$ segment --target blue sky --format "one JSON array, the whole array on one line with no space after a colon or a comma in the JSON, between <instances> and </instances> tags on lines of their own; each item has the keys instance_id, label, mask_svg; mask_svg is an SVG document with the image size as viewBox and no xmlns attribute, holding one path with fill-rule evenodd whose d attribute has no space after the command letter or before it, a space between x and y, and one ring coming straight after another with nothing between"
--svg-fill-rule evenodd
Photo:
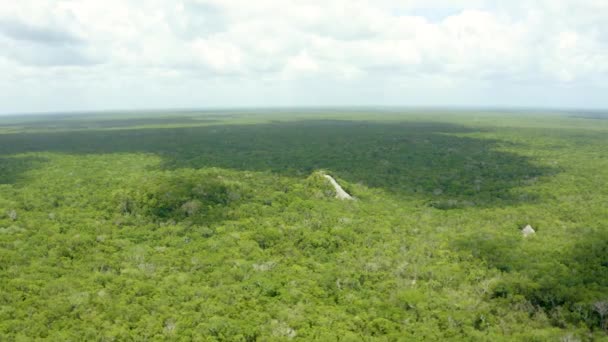
<instances>
[{"instance_id":1,"label":"blue sky","mask_svg":"<svg viewBox=\"0 0 608 342\"><path fill-rule=\"evenodd\" d=\"M514 1L453 0L449 1L269 0L250 1L240 0L105 0L24 0L4 3L0 8L0 113L156 108L175 108L361 105L410 106L559 107L608 108L608 2L604 0Z\"/></svg>"}]
</instances>

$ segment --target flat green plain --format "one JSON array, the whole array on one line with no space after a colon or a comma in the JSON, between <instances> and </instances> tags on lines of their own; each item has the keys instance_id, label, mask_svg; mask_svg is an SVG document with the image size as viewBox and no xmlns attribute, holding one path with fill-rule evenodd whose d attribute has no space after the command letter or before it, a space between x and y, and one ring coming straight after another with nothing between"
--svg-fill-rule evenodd
<instances>
[{"instance_id":1,"label":"flat green plain","mask_svg":"<svg viewBox=\"0 0 608 342\"><path fill-rule=\"evenodd\" d=\"M408 110L286 109L274 110L139 112L0 117L0 336L7 340L108 341L140 340L217 341L405 341L426 340L501 341L608 341L608 116L573 112ZM339 200L322 173L332 175L356 200ZM537 233L524 238L520 229L530 224Z\"/></svg>"}]
</instances>

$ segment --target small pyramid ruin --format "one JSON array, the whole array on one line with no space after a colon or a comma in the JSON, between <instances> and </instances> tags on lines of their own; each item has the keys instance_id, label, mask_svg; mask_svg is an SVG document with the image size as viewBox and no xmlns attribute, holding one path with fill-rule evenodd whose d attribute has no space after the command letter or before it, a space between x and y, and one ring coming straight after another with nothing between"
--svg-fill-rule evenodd
<instances>
[{"instance_id":1,"label":"small pyramid ruin","mask_svg":"<svg viewBox=\"0 0 608 342\"><path fill-rule=\"evenodd\" d=\"M531 225L528 225L521 230L523 231L521 231L524 237L527 237L531 235L535 234L535 230L533 229Z\"/></svg>"}]
</instances>

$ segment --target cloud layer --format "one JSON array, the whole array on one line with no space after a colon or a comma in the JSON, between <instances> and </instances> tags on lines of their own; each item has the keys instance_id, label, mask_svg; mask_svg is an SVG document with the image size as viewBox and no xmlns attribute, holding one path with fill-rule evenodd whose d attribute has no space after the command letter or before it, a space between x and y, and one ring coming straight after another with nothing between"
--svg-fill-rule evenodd
<instances>
[{"instance_id":1,"label":"cloud layer","mask_svg":"<svg viewBox=\"0 0 608 342\"><path fill-rule=\"evenodd\" d=\"M148 0L85 0L45 1L24 0L0 5L0 112L149 107L269 106L278 105L398 105L563 106L598 107L608 106L603 94L608 87L608 3L603 0L511 1L496 5L496 1L282 0L184 0L180 1Z\"/></svg>"}]
</instances>

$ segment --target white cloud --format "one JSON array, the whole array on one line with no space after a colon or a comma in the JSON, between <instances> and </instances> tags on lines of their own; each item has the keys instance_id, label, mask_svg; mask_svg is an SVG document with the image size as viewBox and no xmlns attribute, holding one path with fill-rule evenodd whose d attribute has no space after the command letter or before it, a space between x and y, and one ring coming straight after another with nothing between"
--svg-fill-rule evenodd
<instances>
[{"instance_id":1,"label":"white cloud","mask_svg":"<svg viewBox=\"0 0 608 342\"><path fill-rule=\"evenodd\" d=\"M228 72L238 72L243 66L241 49L235 45L221 40L203 39L197 39L190 46L196 56L195 60L201 61L203 65L207 66L212 70L219 73Z\"/></svg>"},{"instance_id":2,"label":"white cloud","mask_svg":"<svg viewBox=\"0 0 608 342\"><path fill-rule=\"evenodd\" d=\"M354 94L372 94L365 98L353 98L353 102L362 101L369 103L399 102L397 89L379 97L377 92L369 90L370 84L381 84L380 88L419 84L428 93L439 90L447 94L442 101L446 104L459 102L462 89L468 94L478 93L479 89L509 89L509 93L518 93L517 86L544 88L559 93L562 86L592 88L599 92L608 88L608 5L605 0L526 1L448 0L393 0L261 0L253 2L246 0L22 0L4 3L0 8L0 81L3 89L10 88L16 99L0 106L0 112L16 110L44 110L48 100L38 104L21 100L33 80L49 89L48 97L62 89L97 94L113 94L115 89L128 85L132 101L121 97L105 99L113 107L127 107L146 102L151 93L161 91L175 94L166 106L181 106L183 87L166 88L171 85L209 85L233 91L233 96L218 94L213 100L215 104L233 105L239 98L251 100L254 84L286 89L315 92L333 83ZM310 97L293 94L288 97L296 104L305 104ZM326 90L321 99L331 103L332 89ZM343 102L347 96L336 91L335 98ZM404 97L402 104L421 104ZM466 100L475 104L475 95L469 95ZM76 107L67 98L66 107ZM283 103L267 99L269 105ZM46 97L43 86L39 98Z\"/></svg>"},{"instance_id":3,"label":"white cloud","mask_svg":"<svg viewBox=\"0 0 608 342\"><path fill-rule=\"evenodd\" d=\"M306 52L303 52L298 55L291 57L288 59L284 70L284 74L289 77L294 74L313 74L319 71L319 66L316 60L312 59Z\"/></svg>"}]
</instances>

